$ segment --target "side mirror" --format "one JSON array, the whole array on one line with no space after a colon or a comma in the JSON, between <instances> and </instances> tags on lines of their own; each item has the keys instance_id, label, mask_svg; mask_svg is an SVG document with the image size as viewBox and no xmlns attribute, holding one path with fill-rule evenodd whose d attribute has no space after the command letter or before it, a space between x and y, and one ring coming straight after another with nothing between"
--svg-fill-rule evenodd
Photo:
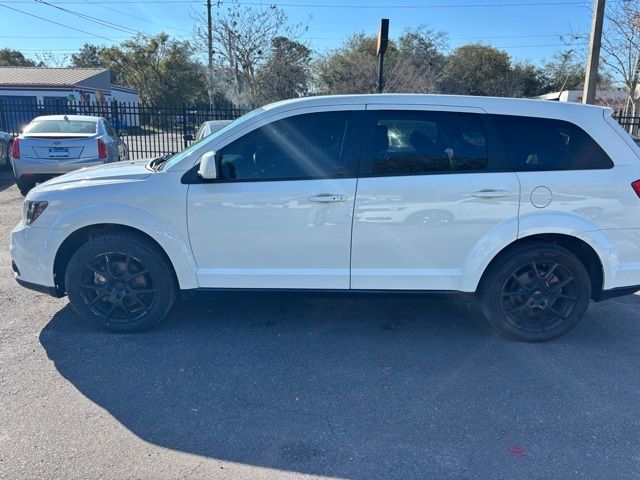
<instances>
[{"instance_id":1,"label":"side mirror","mask_svg":"<svg viewBox=\"0 0 640 480\"><path fill-rule=\"evenodd\" d=\"M208 180L212 180L218 178L217 160L217 156L216 152L207 152L202 156L200 160L200 164L198 172L198 176L203 179Z\"/></svg>"}]
</instances>

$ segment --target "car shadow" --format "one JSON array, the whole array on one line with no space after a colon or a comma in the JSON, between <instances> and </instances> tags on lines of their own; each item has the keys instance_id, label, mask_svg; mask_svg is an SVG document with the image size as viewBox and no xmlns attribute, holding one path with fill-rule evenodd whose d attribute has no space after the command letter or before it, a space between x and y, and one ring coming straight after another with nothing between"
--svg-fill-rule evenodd
<instances>
[{"instance_id":1,"label":"car shadow","mask_svg":"<svg viewBox=\"0 0 640 480\"><path fill-rule=\"evenodd\" d=\"M0 192L10 187L15 184L15 179L12 172L9 167L0 167Z\"/></svg>"},{"instance_id":2,"label":"car shadow","mask_svg":"<svg viewBox=\"0 0 640 480\"><path fill-rule=\"evenodd\" d=\"M99 332L83 324L68 305L56 314L41 332L40 342L62 376L141 439L163 447L217 459L315 475L330 475L348 478L415 478L429 472L460 478L474 478L473 459L478 450L500 444L499 456L506 452L508 439L519 438L521 425L528 423L527 406L542 382L539 355L578 369L584 360L571 358L586 336L600 335L598 324L579 329L558 341L541 345L513 342L494 336L479 315L458 300L398 295L379 296L295 293L226 293L205 295L175 305L167 322L154 331L127 336ZM508 403L522 400L523 404L516 413ZM534 402L539 414L545 414L544 407ZM630 305L640 307L640 296ZM495 401L507 402L497 409ZM511 414L519 420L509 424Z\"/></svg>"}]
</instances>

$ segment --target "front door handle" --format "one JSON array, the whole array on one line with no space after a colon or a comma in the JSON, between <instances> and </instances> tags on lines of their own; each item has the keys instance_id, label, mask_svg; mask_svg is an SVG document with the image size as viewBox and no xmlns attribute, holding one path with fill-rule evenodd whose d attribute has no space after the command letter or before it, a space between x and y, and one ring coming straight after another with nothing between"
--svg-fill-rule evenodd
<instances>
[{"instance_id":1,"label":"front door handle","mask_svg":"<svg viewBox=\"0 0 640 480\"><path fill-rule=\"evenodd\" d=\"M310 196L309 199L310 202L319 203L330 203L343 202L347 200L347 198L345 195L333 194L320 194L318 195Z\"/></svg>"},{"instance_id":2,"label":"front door handle","mask_svg":"<svg viewBox=\"0 0 640 480\"><path fill-rule=\"evenodd\" d=\"M511 192L507 190L502 190L486 189L484 190L476 191L471 193L471 196L477 198L484 198L488 199L497 198L502 198L511 196Z\"/></svg>"}]
</instances>

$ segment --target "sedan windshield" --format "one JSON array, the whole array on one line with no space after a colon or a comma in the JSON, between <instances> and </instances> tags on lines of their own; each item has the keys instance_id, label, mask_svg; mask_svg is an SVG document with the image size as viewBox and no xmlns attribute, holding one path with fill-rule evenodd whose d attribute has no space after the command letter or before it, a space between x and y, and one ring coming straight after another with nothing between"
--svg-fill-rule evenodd
<instances>
[{"instance_id":1,"label":"sedan windshield","mask_svg":"<svg viewBox=\"0 0 640 480\"><path fill-rule=\"evenodd\" d=\"M93 134L97 133L97 122L93 121L80 120L48 119L46 120L35 120L25 128L24 133L27 134L50 134L54 133L73 134Z\"/></svg>"}]
</instances>

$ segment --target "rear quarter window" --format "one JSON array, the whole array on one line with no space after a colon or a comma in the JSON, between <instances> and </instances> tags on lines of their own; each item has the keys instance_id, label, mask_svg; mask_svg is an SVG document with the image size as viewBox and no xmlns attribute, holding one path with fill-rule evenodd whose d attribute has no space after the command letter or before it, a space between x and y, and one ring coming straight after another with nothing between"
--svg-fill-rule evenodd
<instances>
[{"instance_id":1,"label":"rear quarter window","mask_svg":"<svg viewBox=\"0 0 640 480\"><path fill-rule=\"evenodd\" d=\"M561 120L529 117L502 115L490 115L508 157L513 167L517 171L591 170L596 169L611 169L614 165L612 160L593 138L575 124Z\"/></svg>"}]
</instances>

